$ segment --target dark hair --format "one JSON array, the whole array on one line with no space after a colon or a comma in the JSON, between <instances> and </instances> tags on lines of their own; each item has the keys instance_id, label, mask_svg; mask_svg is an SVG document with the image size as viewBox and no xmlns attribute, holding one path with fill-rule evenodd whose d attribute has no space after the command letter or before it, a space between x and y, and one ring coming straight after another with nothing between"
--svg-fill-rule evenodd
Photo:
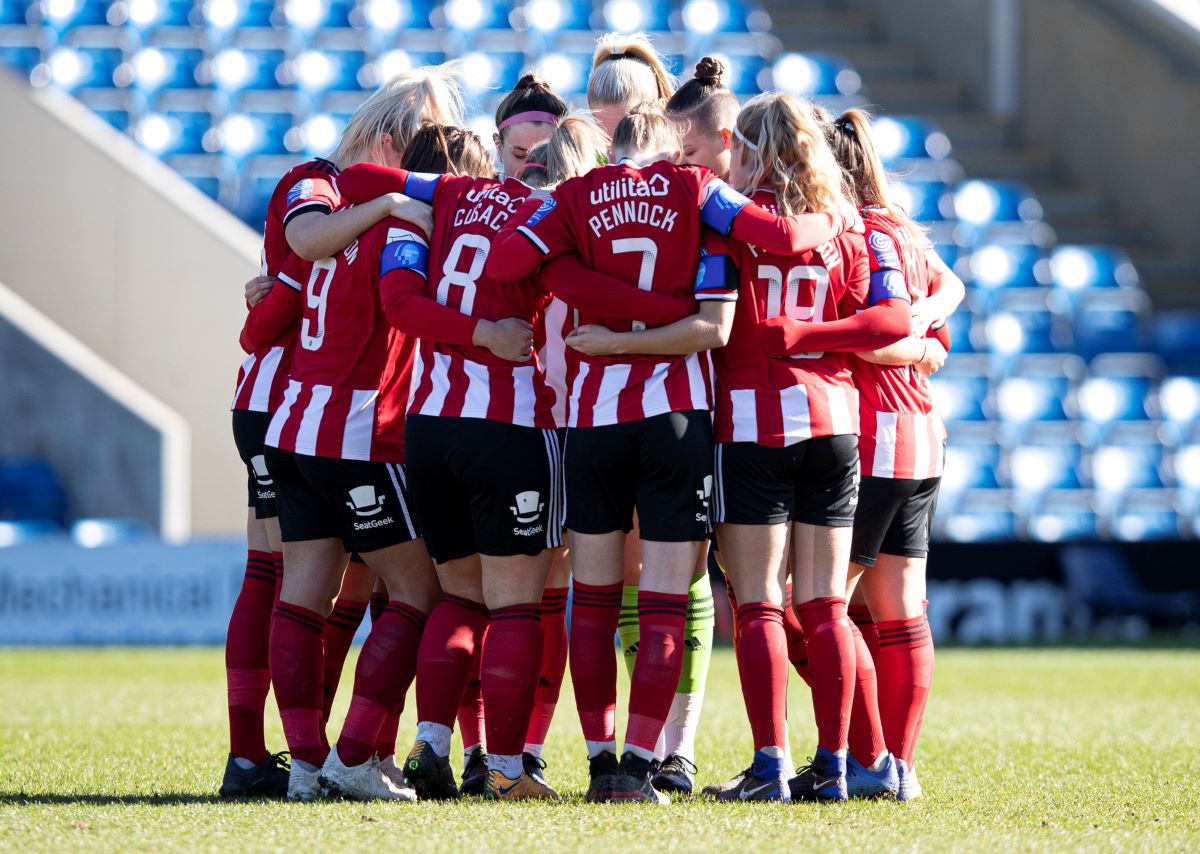
<instances>
[{"instance_id":1,"label":"dark hair","mask_svg":"<svg viewBox=\"0 0 1200 854\"><path fill-rule=\"evenodd\" d=\"M530 73L521 77L512 91L505 96L497 108L495 119L497 127L510 117L527 112L538 112L547 113L560 118L566 115L568 108L566 102L552 91L548 83L537 75ZM503 136L503 129L498 132Z\"/></svg>"},{"instance_id":2,"label":"dark hair","mask_svg":"<svg viewBox=\"0 0 1200 854\"><path fill-rule=\"evenodd\" d=\"M446 173L479 177L491 177L495 175L494 162L479 137L474 133L459 127L446 125L424 124L417 132L409 143L402 161L402 168L415 172Z\"/></svg>"},{"instance_id":3,"label":"dark hair","mask_svg":"<svg viewBox=\"0 0 1200 854\"><path fill-rule=\"evenodd\" d=\"M723 82L725 70L724 64L715 58L706 56L696 64L694 77L683 84L667 103L666 112L674 116L689 118L703 128L715 131L727 121L731 124L736 117L738 103L736 97Z\"/></svg>"}]
</instances>

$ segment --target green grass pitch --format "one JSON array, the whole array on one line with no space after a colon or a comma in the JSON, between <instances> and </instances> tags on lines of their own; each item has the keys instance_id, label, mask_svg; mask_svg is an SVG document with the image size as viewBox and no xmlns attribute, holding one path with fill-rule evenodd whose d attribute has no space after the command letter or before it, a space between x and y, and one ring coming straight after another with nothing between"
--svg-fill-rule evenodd
<instances>
[{"instance_id":1,"label":"green grass pitch","mask_svg":"<svg viewBox=\"0 0 1200 854\"><path fill-rule=\"evenodd\" d=\"M946 650L941 652L918 765L927 798L915 803L857 802L847 805L719 804L695 797L663 808L582 804L586 764L568 685L547 746L548 778L568 797L566 804L401 804L221 802L216 796L226 743L222 655L217 649L109 649L101 650L0 650L0 850L419 851L528 851L1021 850L1200 850L1200 653L1193 650ZM726 777L745 766L752 751L731 650L714 655L698 748L702 784ZM801 761L814 741L810 705L793 684L793 751ZM414 733L411 708L401 729L402 747ZM334 716L339 722L347 700L348 674ZM276 723L268 741L279 750L284 744Z\"/></svg>"}]
</instances>

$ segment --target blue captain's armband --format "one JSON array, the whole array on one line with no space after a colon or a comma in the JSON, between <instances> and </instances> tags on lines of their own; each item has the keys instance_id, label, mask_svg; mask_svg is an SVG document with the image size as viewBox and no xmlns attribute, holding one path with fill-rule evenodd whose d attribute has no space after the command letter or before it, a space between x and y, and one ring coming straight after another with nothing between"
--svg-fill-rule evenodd
<instances>
[{"instance_id":1,"label":"blue captain's armband","mask_svg":"<svg viewBox=\"0 0 1200 854\"><path fill-rule=\"evenodd\" d=\"M751 200L735 190L720 179L714 179L708 186L708 194L701 207L700 214L702 222L724 235L729 235L733 222L737 215Z\"/></svg>"}]
</instances>

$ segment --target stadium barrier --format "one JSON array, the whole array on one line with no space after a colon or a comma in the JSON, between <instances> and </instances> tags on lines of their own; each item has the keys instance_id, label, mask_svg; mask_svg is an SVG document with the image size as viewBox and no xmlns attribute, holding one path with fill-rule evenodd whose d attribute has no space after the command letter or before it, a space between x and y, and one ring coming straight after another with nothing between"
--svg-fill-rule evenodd
<instances>
[{"instance_id":1,"label":"stadium barrier","mask_svg":"<svg viewBox=\"0 0 1200 854\"><path fill-rule=\"evenodd\" d=\"M0 549L0 645L223 644L227 622L244 575L245 545L239 540L195 541L179 547L150 541L90 549L54 540ZM1098 629L1112 639L1139 640L1150 626L1195 626L1198 592L1173 590L1169 569L1189 554L1179 543L1157 543L1122 551L1115 546L947 545L935 548L929 588L931 630L939 643L984 644L1060 643L1093 637ZM1081 564L1102 587L1081 585L1071 564ZM726 597L720 580L713 586L718 602ZM357 640L365 636L366 620Z\"/></svg>"}]
</instances>

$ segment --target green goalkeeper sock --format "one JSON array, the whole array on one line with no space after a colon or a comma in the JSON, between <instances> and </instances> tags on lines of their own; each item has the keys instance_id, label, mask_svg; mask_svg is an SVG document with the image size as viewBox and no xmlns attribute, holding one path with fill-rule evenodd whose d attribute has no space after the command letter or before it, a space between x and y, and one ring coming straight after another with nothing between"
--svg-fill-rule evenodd
<instances>
[{"instance_id":1,"label":"green goalkeeper sock","mask_svg":"<svg viewBox=\"0 0 1200 854\"><path fill-rule=\"evenodd\" d=\"M621 608L618 626L618 634L628 675L632 678L633 671L636 660L637 648L640 637L638 607L638 585L626 585L623 587Z\"/></svg>"},{"instance_id":2,"label":"green goalkeeper sock","mask_svg":"<svg viewBox=\"0 0 1200 854\"><path fill-rule=\"evenodd\" d=\"M711 657L715 617L715 613L710 581L706 571L693 575L689 592L687 616L685 625L683 666L677 692L683 694L703 694Z\"/></svg>"}]
</instances>

